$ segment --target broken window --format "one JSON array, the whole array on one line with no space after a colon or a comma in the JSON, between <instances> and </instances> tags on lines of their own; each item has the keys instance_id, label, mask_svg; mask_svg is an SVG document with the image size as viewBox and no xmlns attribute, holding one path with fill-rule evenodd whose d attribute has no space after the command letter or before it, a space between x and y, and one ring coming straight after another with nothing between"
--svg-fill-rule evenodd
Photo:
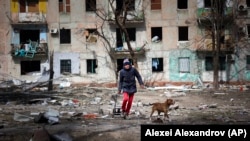
<instances>
[{"instance_id":1,"label":"broken window","mask_svg":"<svg viewBox=\"0 0 250 141\"><path fill-rule=\"evenodd\" d=\"M116 30L116 38L117 36L116 41L117 48L119 48L123 47L123 42L125 42L125 35L118 27ZM127 28L127 33L128 31L130 41L136 41L136 28Z\"/></svg>"},{"instance_id":2,"label":"broken window","mask_svg":"<svg viewBox=\"0 0 250 141\"><path fill-rule=\"evenodd\" d=\"M151 30L151 41L154 42L160 42L162 39L162 27L152 27Z\"/></svg>"},{"instance_id":3,"label":"broken window","mask_svg":"<svg viewBox=\"0 0 250 141\"><path fill-rule=\"evenodd\" d=\"M87 62L87 73L96 73L96 70L95 70L97 67L97 60L95 59L88 59Z\"/></svg>"},{"instance_id":4,"label":"broken window","mask_svg":"<svg viewBox=\"0 0 250 141\"><path fill-rule=\"evenodd\" d=\"M25 44L29 43L29 40L38 42L40 38L39 35L40 37L40 30L20 30L20 44Z\"/></svg>"},{"instance_id":5,"label":"broken window","mask_svg":"<svg viewBox=\"0 0 250 141\"><path fill-rule=\"evenodd\" d=\"M246 70L250 70L250 55L247 55L246 58Z\"/></svg>"},{"instance_id":6,"label":"broken window","mask_svg":"<svg viewBox=\"0 0 250 141\"><path fill-rule=\"evenodd\" d=\"M177 4L178 7L176 8L181 9L187 9L188 7L188 0L178 0L177 3Z\"/></svg>"},{"instance_id":7,"label":"broken window","mask_svg":"<svg viewBox=\"0 0 250 141\"><path fill-rule=\"evenodd\" d=\"M97 10L96 9L96 0L88 0L84 1L86 2L85 6L86 4L86 11L90 11L89 12Z\"/></svg>"},{"instance_id":8,"label":"broken window","mask_svg":"<svg viewBox=\"0 0 250 141\"><path fill-rule=\"evenodd\" d=\"M161 8L161 0L151 0L151 10L160 10Z\"/></svg>"},{"instance_id":9,"label":"broken window","mask_svg":"<svg viewBox=\"0 0 250 141\"><path fill-rule=\"evenodd\" d=\"M71 60L70 59L66 59L64 60L60 60L60 72L61 74L66 73L71 73Z\"/></svg>"},{"instance_id":10,"label":"broken window","mask_svg":"<svg viewBox=\"0 0 250 141\"><path fill-rule=\"evenodd\" d=\"M135 9L135 0L125 0L125 5L126 10L129 11L134 11ZM116 0L116 11L121 11L123 8L123 3L124 1L122 0Z\"/></svg>"},{"instance_id":11,"label":"broken window","mask_svg":"<svg viewBox=\"0 0 250 141\"><path fill-rule=\"evenodd\" d=\"M96 43L97 42L97 38L96 33L97 33L97 29L86 29L84 35L85 33L86 39L86 41L92 43Z\"/></svg>"},{"instance_id":12,"label":"broken window","mask_svg":"<svg viewBox=\"0 0 250 141\"><path fill-rule=\"evenodd\" d=\"M70 11L70 0L59 0L59 12L69 13Z\"/></svg>"},{"instance_id":13,"label":"broken window","mask_svg":"<svg viewBox=\"0 0 250 141\"><path fill-rule=\"evenodd\" d=\"M163 71L163 58L152 58L152 72L159 72Z\"/></svg>"},{"instance_id":14,"label":"broken window","mask_svg":"<svg viewBox=\"0 0 250 141\"><path fill-rule=\"evenodd\" d=\"M179 27L178 30L179 34L178 32L179 36L179 41L188 41L188 27L186 26L181 26L183 27Z\"/></svg>"},{"instance_id":15,"label":"broken window","mask_svg":"<svg viewBox=\"0 0 250 141\"><path fill-rule=\"evenodd\" d=\"M40 71L41 67L40 69L41 64L40 66L40 61L36 61L32 60L34 61L21 61L21 75L24 75L31 72L40 72Z\"/></svg>"},{"instance_id":16,"label":"broken window","mask_svg":"<svg viewBox=\"0 0 250 141\"><path fill-rule=\"evenodd\" d=\"M204 0L204 8L211 8L211 0Z\"/></svg>"},{"instance_id":17,"label":"broken window","mask_svg":"<svg viewBox=\"0 0 250 141\"><path fill-rule=\"evenodd\" d=\"M189 57L179 57L179 72L182 73L189 73L190 71L190 61Z\"/></svg>"},{"instance_id":18,"label":"broken window","mask_svg":"<svg viewBox=\"0 0 250 141\"><path fill-rule=\"evenodd\" d=\"M70 29L66 29L62 28L61 30L60 28L60 44L70 44L71 42L71 30Z\"/></svg>"},{"instance_id":19,"label":"broken window","mask_svg":"<svg viewBox=\"0 0 250 141\"><path fill-rule=\"evenodd\" d=\"M21 0L19 1L20 7L20 12L22 13L25 12L23 13L28 12L39 12L39 0Z\"/></svg>"},{"instance_id":20,"label":"broken window","mask_svg":"<svg viewBox=\"0 0 250 141\"><path fill-rule=\"evenodd\" d=\"M213 69L213 57L209 56L205 57L205 70L208 71L212 71ZM219 65L218 63L219 67L219 70L225 70L226 68L226 57L224 56L220 56L219 59Z\"/></svg>"}]
</instances>

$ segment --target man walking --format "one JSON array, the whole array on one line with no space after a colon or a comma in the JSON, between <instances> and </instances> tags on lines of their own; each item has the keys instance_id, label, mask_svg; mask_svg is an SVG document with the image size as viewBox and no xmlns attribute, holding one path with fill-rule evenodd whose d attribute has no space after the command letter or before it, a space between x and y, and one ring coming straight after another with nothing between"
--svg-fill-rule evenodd
<instances>
[{"instance_id":1,"label":"man walking","mask_svg":"<svg viewBox=\"0 0 250 141\"><path fill-rule=\"evenodd\" d=\"M123 64L123 69L120 70L119 80L118 85L118 92L120 95L122 91L123 95L122 110L122 111L124 118L129 118L129 115L133 100L134 96L134 95L137 91L136 83L136 79L135 79L136 77L142 89L143 87L144 89L144 84L142 80L141 76L137 70L133 67L132 66L128 59L124 59Z\"/></svg>"}]
</instances>

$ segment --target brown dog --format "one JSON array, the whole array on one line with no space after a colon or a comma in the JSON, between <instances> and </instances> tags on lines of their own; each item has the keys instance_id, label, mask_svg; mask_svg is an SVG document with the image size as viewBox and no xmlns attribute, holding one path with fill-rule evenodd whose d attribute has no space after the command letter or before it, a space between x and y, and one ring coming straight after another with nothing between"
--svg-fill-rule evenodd
<instances>
[{"instance_id":1,"label":"brown dog","mask_svg":"<svg viewBox=\"0 0 250 141\"><path fill-rule=\"evenodd\" d=\"M150 105L154 105L152 107L152 111L150 115L150 121L151 119L151 118L154 112L157 111L158 113L158 117L162 111L163 113L164 111L164 119L165 121L167 117L169 120L168 112L170 105L174 105L175 101L172 99L165 99L167 100L163 103L160 103L158 102L150 104Z\"/></svg>"}]
</instances>

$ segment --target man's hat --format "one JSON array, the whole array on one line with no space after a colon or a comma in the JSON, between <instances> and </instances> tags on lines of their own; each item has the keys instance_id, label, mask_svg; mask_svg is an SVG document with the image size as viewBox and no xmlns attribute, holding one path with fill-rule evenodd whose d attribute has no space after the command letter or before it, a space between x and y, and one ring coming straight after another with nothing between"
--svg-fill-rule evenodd
<instances>
[{"instance_id":1,"label":"man's hat","mask_svg":"<svg viewBox=\"0 0 250 141\"><path fill-rule=\"evenodd\" d=\"M131 64L128 58L125 58L123 62L124 67L126 65L131 65Z\"/></svg>"}]
</instances>

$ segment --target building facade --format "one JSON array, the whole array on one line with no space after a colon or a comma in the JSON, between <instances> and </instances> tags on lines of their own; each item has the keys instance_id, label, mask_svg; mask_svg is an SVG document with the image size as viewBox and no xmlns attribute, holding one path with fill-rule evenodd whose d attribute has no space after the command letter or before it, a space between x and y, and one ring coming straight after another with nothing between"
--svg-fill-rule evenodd
<instances>
[{"instance_id":1,"label":"building facade","mask_svg":"<svg viewBox=\"0 0 250 141\"><path fill-rule=\"evenodd\" d=\"M54 72L54 84L59 84L66 80L72 83L83 83L87 84L94 83L116 84L116 74L121 68L123 58L128 57L128 48L123 37L114 21L114 15L111 11L111 6L108 0L11 0L9 1L0 1L1 10L0 15L0 34L1 38L0 51L0 70L1 76L5 79L16 79L29 82L35 82L42 78L45 73L52 68ZM210 0L134 0L127 16L128 21L126 27L129 34L131 45L135 52L138 62L138 68L142 76L144 81L150 85L164 85L171 82L195 82L198 80L205 82L213 82L212 56L209 50L211 42L211 38L206 38L206 29L201 28L200 23L204 22L209 13ZM221 67L219 73L220 80L225 82L246 81L250 81L250 54L248 49L249 43L247 42L250 25L248 8L250 7L250 0L235 1L233 0L227 0L227 5L226 15L231 15L236 24L225 30L223 46L225 46L225 51L220 58L220 63ZM103 33L110 44L108 47L102 38L94 32ZM101 17L97 15L97 10L102 11L106 17L105 22ZM121 1L116 1L112 5L117 9L121 8ZM116 61L113 63L110 57L111 52ZM237 36L242 32L244 36ZM111 65L115 62L115 66Z\"/></svg>"}]
</instances>

